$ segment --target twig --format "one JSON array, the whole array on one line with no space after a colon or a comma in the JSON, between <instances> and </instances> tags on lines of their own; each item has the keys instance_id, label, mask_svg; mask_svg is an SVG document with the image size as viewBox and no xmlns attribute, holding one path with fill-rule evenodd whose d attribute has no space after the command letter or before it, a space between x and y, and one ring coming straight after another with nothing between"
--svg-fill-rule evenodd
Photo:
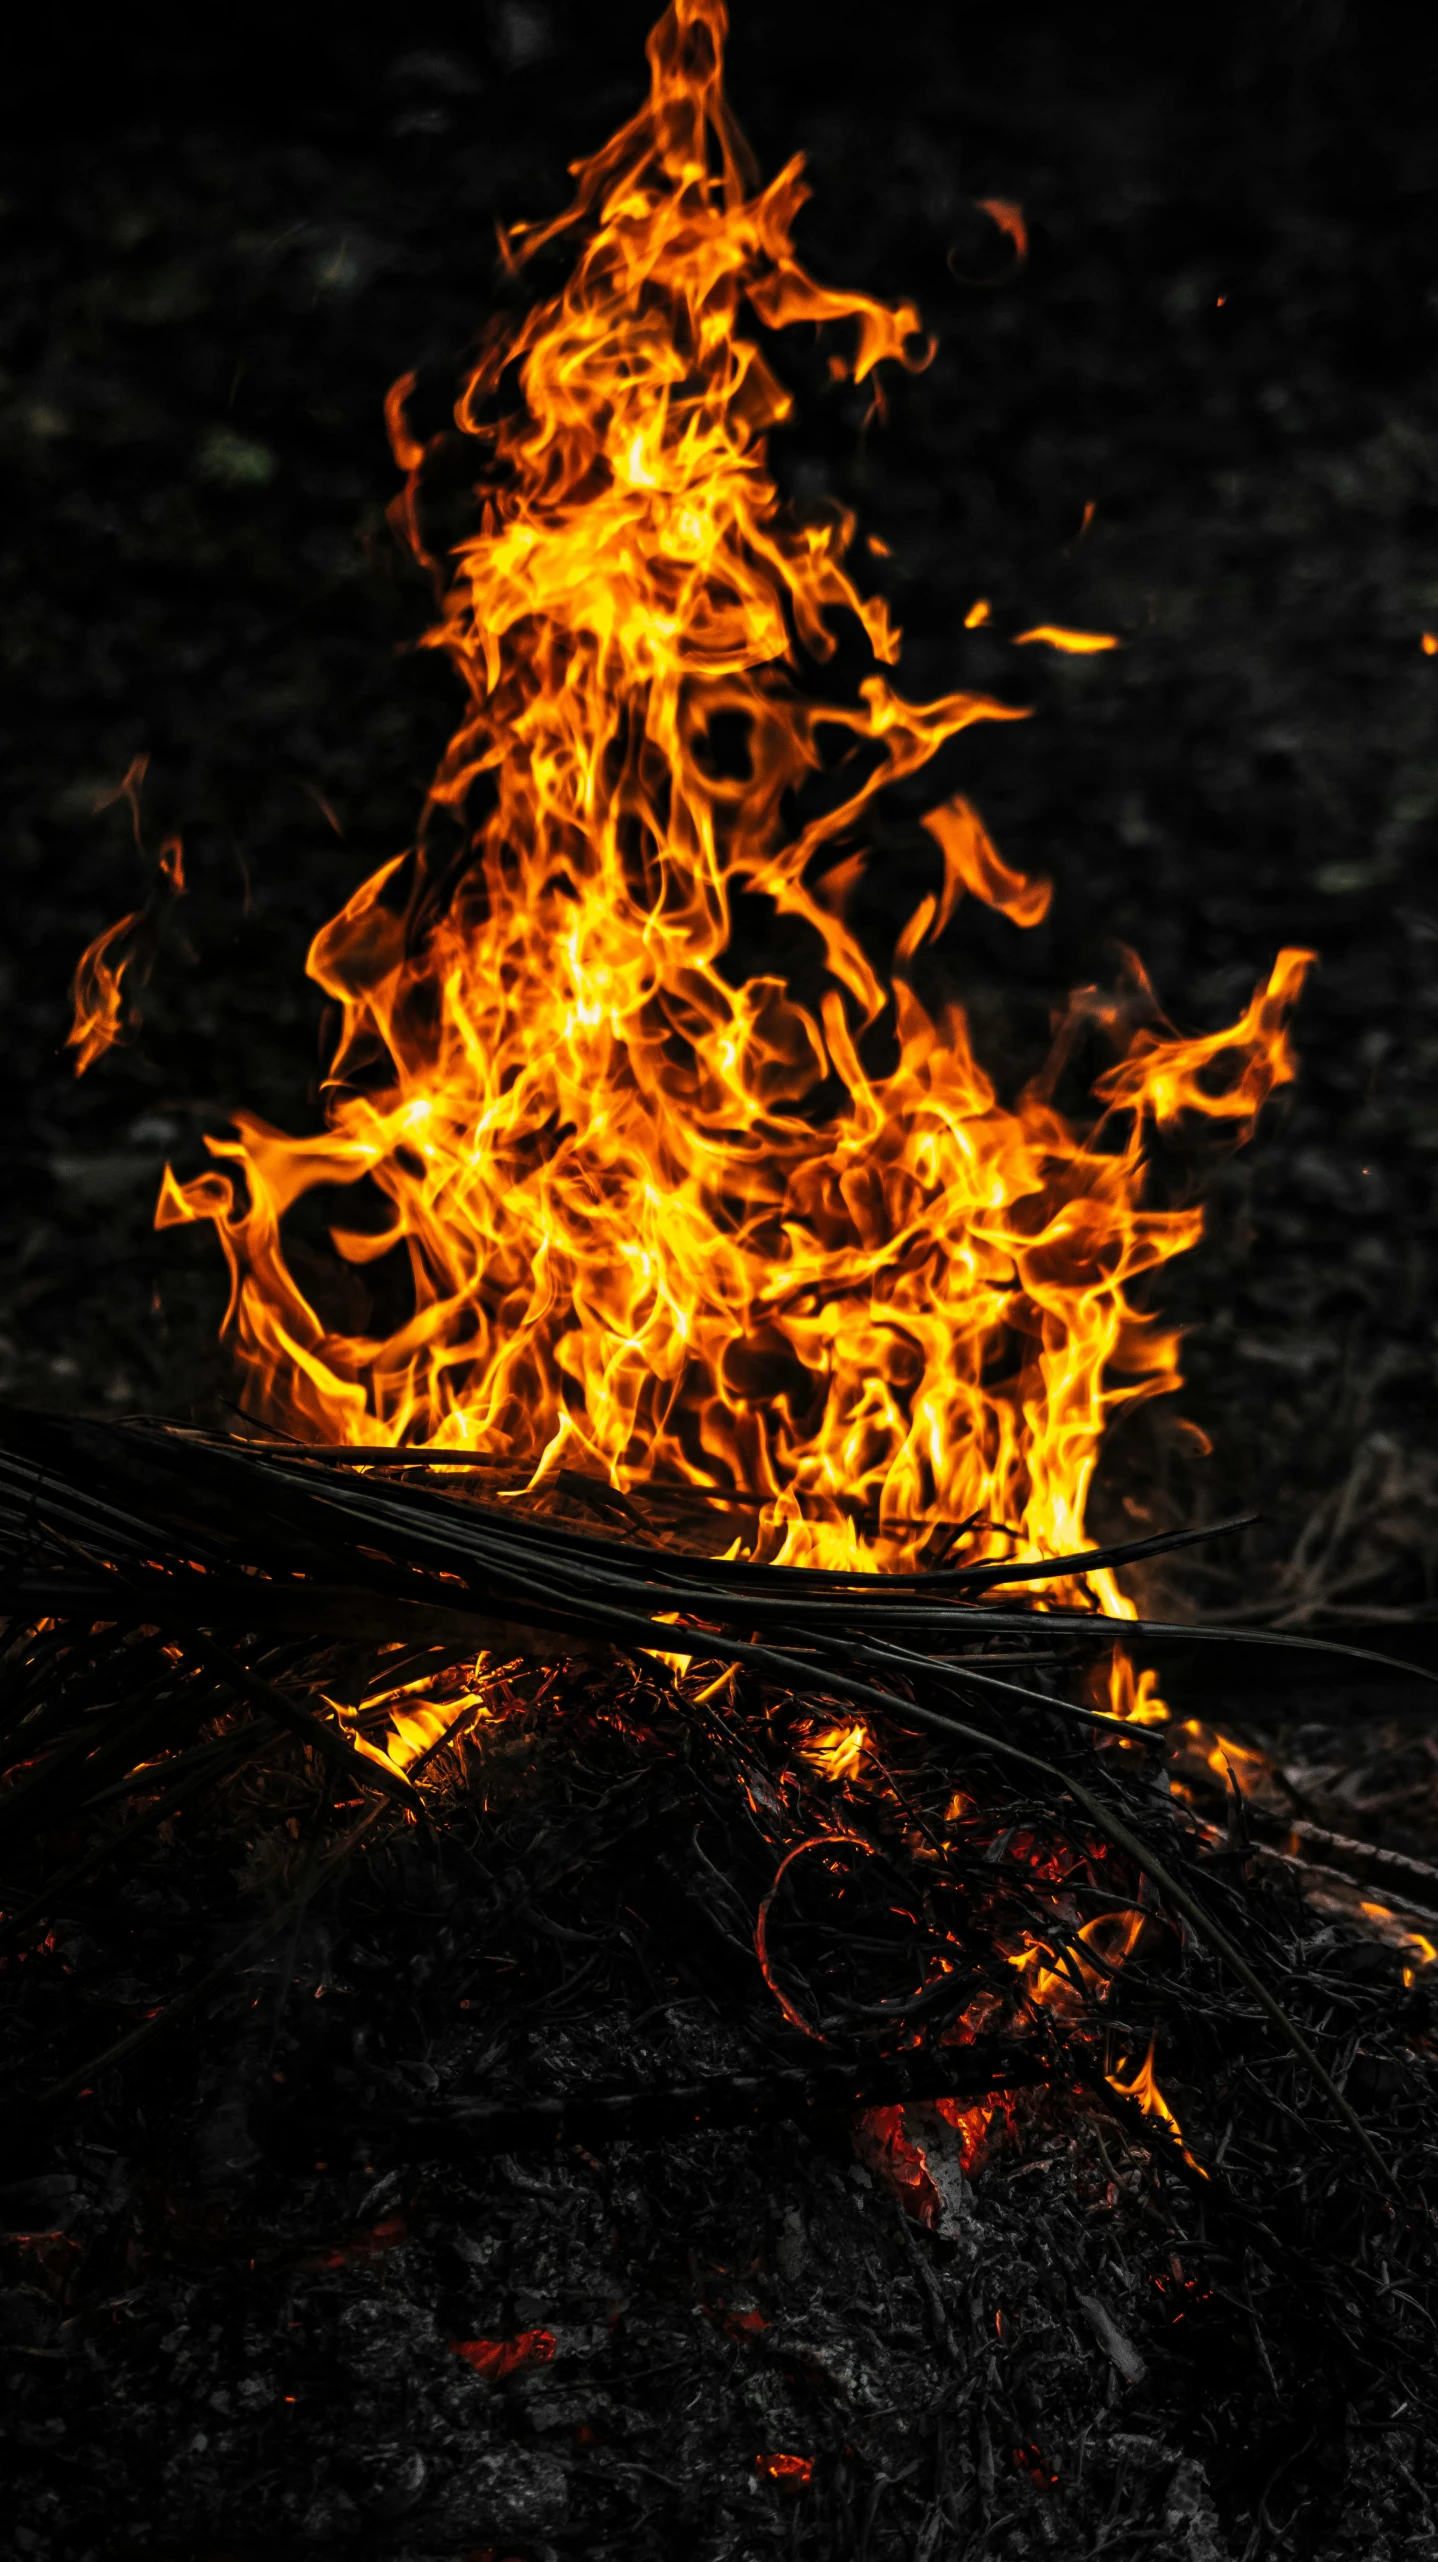
<instances>
[{"instance_id":1,"label":"twig","mask_svg":"<svg viewBox=\"0 0 1438 2562\"><path fill-rule=\"evenodd\" d=\"M319 1754L352 1785L378 1792L412 1812L421 1804L409 1782L391 1766L356 1752L332 1729L255 1672L212 1637L195 1627L170 1623L175 1643L208 1669L232 1694L260 1711Z\"/></svg>"}]
</instances>

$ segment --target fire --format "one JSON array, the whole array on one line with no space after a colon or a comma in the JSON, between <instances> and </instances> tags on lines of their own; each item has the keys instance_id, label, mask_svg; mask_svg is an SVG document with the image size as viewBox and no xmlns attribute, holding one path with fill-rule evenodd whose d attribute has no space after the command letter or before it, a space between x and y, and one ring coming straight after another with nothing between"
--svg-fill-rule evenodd
<instances>
[{"instance_id":1,"label":"fire","mask_svg":"<svg viewBox=\"0 0 1438 2562\"><path fill-rule=\"evenodd\" d=\"M857 1776L868 1741L867 1728L861 1720L845 1725L834 1725L814 1732L800 1748L805 1761L824 1778L834 1782Z\"/></svg>"},{"instance_id":2,"label":"fire","mask_svg":"<svg viewBox=\"0 0 1438 2562\"><path fill-rule=\"evenodd\" d=\"M495 1675L482 1656L469 1679L445 1682L443 1698L432 1695L437 1686L432 1675L403 1684L378 1689L352 1708L326 1696L326 1704L340 1717L356 1750L404 1772L444 1741L458 1741L462 1732L494 1716L494 1704L489 1691ZM378 1749L358 1727L357 1720L385 1711L383 1749Z\"/></svg>"},{"instance_id":3,"label":"fire","mask_svg":"<svg viewBox=\"0 0 1438 2562\"><path fill-rule=\"evenodd\" d=\"M1086 1999L1102 1999L1110 1979L1131 1953L1143 1926L1143 1914L1133 1908L1094 1915L1073 1933L1072 1968L1061 1963L1045 1965L1043 1948L1031 1940L1008 1954L1007 1963L1026 1976L1025 1990L1031 2003L1076 2015Z\"/></svg>"},{"instance_id":4,"label":"fire","mask_svg":"<svg viewBox=\"0 0 1438 2562\"><path fill-rule=\"evenodd\" d=\"M1182 1740L1206 1765L1212 1775L1227 1789L1237 1789L1241 1795L1268 1777L1271 1765L1263 1754L1217 1731L1203 1721L1189 1719L1179 1731Z\"/></svg>"},{"instance_id":5,"label":"fire","mask_svg":"<svg viewBox=\"0 0 1438 2562\"><path fill-rule=\"evenodd\" d=\"M171 835L160 846L153 889L144 906L121 917L94 938L77 965L72 984L72 1021L65 1045L76 1050L75 1073L80 1077L106 1051L129 1038L140 1020L135 990L148 978L163 915L168 904L186 893L183 848L179 838ZM123 799L129 808L136 851L144 851L139 798L150 759L143 753L133 758L120 784L96 797L96 813Z\"/></svg>"},{"instance_id":6,"label":"fire","mask_svg":"<svg viewBox=\"0 0 1438 2562\"><path fill-rule=\"evenodd\" d=\"M1410 1988L1426 1969L1438 1962L1438 1946L1428 1934L1418 1929L1412 1919L1401 1916L1384 1903L1370 1898L1361 1900L1361 1910L1367 1920L1375 1926L1379 1935L1401 1951L1407 1960L1402 1971L1405 1987Z\"/></svg>"},{"instance_id":7,"label":"fire","mask_svg":"<svg viewBox=\"0 0 1438 2562\"><path fill-rule=\"evenodd\" d=\"M1167 1704L1159 1694L1157 1673L1149 1666L1136 1671L1125 1647L1121 1645L1115 1648L1100 1688L1100 1700L1110 1713L1140 1726L1166 1722L1169 1714Z\"/></svg>"},{"instance_id":8,"label":"fire","mask_svg":"<svg viewBox=\"0 0 1438 2562\"><path fill-rule=\"evenodd\" d=\"M428 796L421 848L385 864L316 935L307 966L340 1013L323 1130L292 1138L245 1112L210 1148L218 1167L184 1184L167 1171L157 1222L213 1221L232 1272L228 1327L258 1409L291 1433L491 1453L533 1485L563 1465L625 1489L667 1483L751 1499L762 1555L879 1570L912 1563L957 1531L969 1556L1037 1557L1077 1547L1103 1430L1118 1409L1178 1384L1178 1339L1139 1304L1144 1277L1197 1241L1202 1212L1150 1200L1149 1133L1200 1117L1239 1140L1292 1067L1284 1025L1310 956L1285 950L1237 1023L1196 1041L1164 1028L1138 966L1122 999L1078 996L1051 1068L1007 1103L974 1053L962 1014L928 1012L913 985L915 964L973 897L1032 927L1050 891L1007 866L963 797L930 810L936 876L882 970L846 920L871 805L971 724L1025 715L969 691L913 704L893 684L901 635L852 567L853 519L780 500L767 440L792 403L755 336L813 323L836 335L835 378L926 362L916 310L815 283L791 246L805 191L798 159L761 188L722 93L723 0L675 0L649 38L649 100L578 172L569 212L504 238L511 273L570 246L570 277L516 323L492 323L455 415L475 458L475 522L440 571L443 608L430 638L460 674L465 709ZM341 1332L306 1293L286 1253L286 1219L315 1191L353 1204L330 1229L337 1254L377 1284L372 1329ZM815 993L732 967L734 904L742 894L808 935ZM1096 1024L1116 1052L1081 1130L1052 1099L1066 1043ZM390 399L404 533L421 558L425 446L407 421L408 380ZM823 701L811 682L844 624L863 632L872 662L855 695ZM1019 640L1095 650L1111 637L1039 626ZM464 856L446 869L435 848L459 831ZM1125 1612L1108 1575L1087 1590Z\"/></svg>"},{"instance_id":9,"label":"fire","mask_svg":"<svg viewBox=\"0 0 1438 2562\"><path fill-rule=\"evenodd\" d=\"M1118 637L1112 634L1077 630L1051 625L1042 625L1015 636L1014 646L1040 644L1069 655L1085 655L1104 652L1119 646Z\"/></svg>"},{"instance_id":10,"label":"fire","mask_svg":"<svg viewBox=\"0 0 1438 2562\"><path fill-rule=\"evenodd\" d=\"M1144 2113L1163 2124L1178 2144L1185 2160L1201 2177L1208 2178L1208 2173L1194 2157L1183 2140L1182 2129L1176 2116L1160 2090L1154 2072L1154 2045L1151 2040L1147 2056L1127 2083L1115 2071L1106 2075L1111 2087L1121 2096L1135 2101Z\"/></svg>"},{"instance_id":11,"label":"fire","mask_svg":"<svg viewBox=\"0 0 1438 2562\"><path fill-rule=\"evenodd\" d=\"M66 1046L76 1049L76 1075L82 1075L101 1055L124 1038L126 1027L126 994L124 982L134 962L134 940L142 919L139 910L126 914L101 933L85 951L76 969L72 990L72 1023Z\"/></svg>"}]
</instances>

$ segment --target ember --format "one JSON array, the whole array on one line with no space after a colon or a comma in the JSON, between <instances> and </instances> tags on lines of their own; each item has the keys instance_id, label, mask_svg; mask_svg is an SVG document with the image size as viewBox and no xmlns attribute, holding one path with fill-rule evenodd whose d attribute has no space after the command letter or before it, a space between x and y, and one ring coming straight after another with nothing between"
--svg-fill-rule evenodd
<instances>
[{"instance_id":1,"label":"ember","mask_svg":"<svg viewBox=\"0 0 1438 2562\"><path fill-rule=\"evenodd\" d=\"M812 2480L813 2466L811 2458L789 2453L774 2452L761 2455L756 2459L757 2470L762 2477L792 2491L806 2489Z\"/></svg>"},{"instance_id":2,"label":"ember","mask_svg":"<svg viewBox=\"0 0 1438 2562\"><path fill-rule=\"evenodd\" d=\"M548 2330L534 2329L507 2340L470 2340L452 2342L454 2352L468 2365L491 2382L499 2382L522 2369L551 2362L555 2354L555 2336Z\"/></svg>"}]
</instances>

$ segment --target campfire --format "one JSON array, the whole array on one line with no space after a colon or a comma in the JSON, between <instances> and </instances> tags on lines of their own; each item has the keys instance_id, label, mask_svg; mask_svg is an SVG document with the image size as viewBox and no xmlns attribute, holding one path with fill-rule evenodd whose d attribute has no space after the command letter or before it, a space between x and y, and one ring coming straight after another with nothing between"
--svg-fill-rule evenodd
<instances>
[{"instance_id":1,"label":"campfire","mask_svg":"<svg viewBox=\"0 0 1438 2562\"><path fill-rule=\"evenodd\" d=\"M104 2460L40 2498L27 2552L99 2552L110 2497L152 2551L891 2553L1129 2549L1202 2561L1271 2549L1273 2486L1366 2499L1384 2430L1413 2451L1430 2240L1428 1872L1283 1817L1275 1757L1164 1700L1165 1659L1351 1673L1356 1649L1140 1615L1150 1561L1234 1524L1114 1541L1089 1528L1096 1466L1114 1416L1181 1383L1151 1276L1199 1241L1204 1152L1244 1142L1295 1066L1286 1028L1311 955L1284 949L1236 1023L1193 1037L1166 1022L1139 959L1070 999L1045 1062L1010 1094L980 1060L946 962L978 903L1034 931L1051 887L1010 867L962 789L962 733L1023 710L972 691L909 700L877 542L838 507L780 494L785 347L810 340L882 420L885 370L928 361L920 314L811 279L793 247L801 162L762 184L723 94L721 0L676 0L650 36L648 101L576 174L567 212L502 234L503 292L448 424L423 424L413 377L391 395L399 534L430 572L464 704L417 833L315 936L307 967L329 1001L321 1127L293 1137L238 1109L202 1172L164 1177L158 1224L212 1223L228 1264L237 1429L2 1418L5 1934L14 2107L9 2172L29 2444L57 2446L81 2409ZM76 973L77 1067L128 1035L158 906L106 930ZM871 842L882 810L924 850L930 886L897 916ZM162 2392L190 2416L126 2466L103 2408L151 2411ZM1015 647L1100 650L1112 636L1038 625ZM49 2385L72 2352L85 2374L63 2406ZM184 895L171 843L155 902ZM1017 209L988 207L1022 255Z\"/></svg>"}]
</instances>

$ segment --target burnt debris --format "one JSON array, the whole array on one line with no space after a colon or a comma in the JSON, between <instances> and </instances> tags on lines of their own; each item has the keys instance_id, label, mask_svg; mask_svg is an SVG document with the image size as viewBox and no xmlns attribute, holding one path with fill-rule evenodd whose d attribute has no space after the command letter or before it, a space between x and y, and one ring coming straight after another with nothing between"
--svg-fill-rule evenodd
<instances>
[{"instance_id":1,"label":"burnt debris","mask_svg":"<svg viewBox=\"0 0 1438 2562\"><path fill-rule=\"evenodd\" d=\"M22 2554L905 2554L1100 2552L1189 2557L1424 2551L1431 2409L1432 2019L1414 1835L1375 1899L1361 1791L1333 1830L1342 1748L1221 1752L1200 1722L1140 1728L1093 1713L1090 1672L1116 1631L948 1571L876 1580L719 1565L687 1551L681 1509L605 1537L573 1488L502 1506L472 1479L158 1430L5 1419L1 1877L5 1899L6 2418ZM1314 1649L1308 1699L1343 1656ZM1375 1768L1415 1749L1383 1729ZM426 1706L398 1747L395 1702Z\"/></svg>"}]
</instances>

